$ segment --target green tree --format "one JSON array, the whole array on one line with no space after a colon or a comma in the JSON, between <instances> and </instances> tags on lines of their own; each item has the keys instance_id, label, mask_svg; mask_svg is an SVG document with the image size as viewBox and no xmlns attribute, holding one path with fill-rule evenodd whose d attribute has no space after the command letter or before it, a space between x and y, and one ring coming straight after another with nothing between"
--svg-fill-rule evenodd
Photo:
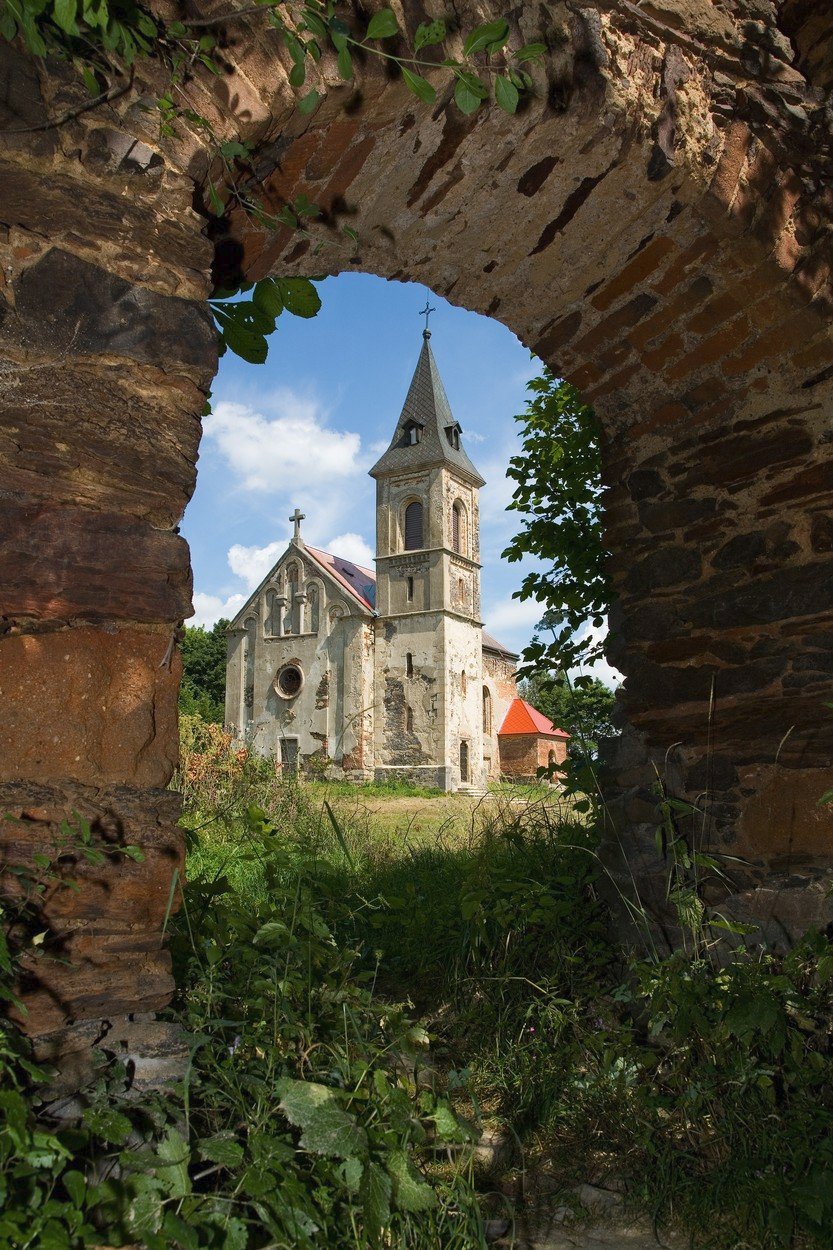
<instances>
[{"instance_id":1,"label":"green tree","mask_svg":"<svg viewBox=\"0 0 833 1250\"><path fill-rule=\"evenodd\" d=\"M613 591L606 571L601 508L601 429L594 410L583 403L576 389L547 370L527 384L532 395L525 412L515 417L522 425L522 453L511 460L506 474L517 483L510 508L522 515L522 529L502 555L512 563L532 554L542 565L525 576L517 598L538 600L545 608L536 638L523 653L525 673L565 671L602 656L602 645L598 631L604 626ZM542 630L552 633L549 642L541 638Z\"/></svg>"},{"instance_id":2,"label":"green tree","mask_svg":"<svg viewBox=\"0 0 833 1250\"><path fill-rule=\"evenodd\" d=\"M572 684L555 674L540 672L533 674L521 681L519 688L521 696L549 718L555 726L569 732L572 740L571 755L597 758L599 738L615 735L613 715L615 705L615 693L599 679L591 678L579 685Z\"/></svg>"},{"instance_id":3,"label":"green tree","mask_svg":"<svg viewBox=\"0 0 833 1250\"><path fill-rule=\"evenodd\" d=\"M222 724L224 719L226 656L226 630L230 622L226 619L220 619L210 630L200 627L186 627L181 647L183 663L183 680L181 685L179 707L181 712L187 714L198 714L206 721Z\"/></svg>"}]
</instances>

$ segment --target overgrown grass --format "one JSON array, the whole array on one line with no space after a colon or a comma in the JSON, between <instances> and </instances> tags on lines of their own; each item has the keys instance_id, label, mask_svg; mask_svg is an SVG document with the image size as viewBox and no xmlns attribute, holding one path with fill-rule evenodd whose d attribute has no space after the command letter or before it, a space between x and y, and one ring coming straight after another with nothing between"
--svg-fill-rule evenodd
<instances>
[{"instance_id":1,"label":"overgrown grass","mask_svg":"<svg viewBox=\"0 0 833 1250\"><path fill-rule=\"evenodd\" d=\"M88 1092L81 1126L55 1129L34 1120L38 1077L9 1034L2 1105L14 1129L0 1149L0 1185L6 1186L0 1245L66 1247L139 1238L154 1250L253 1250L267 1246L474 1250L485 1245L483 1221L496 1192L533 1202L539 1176L551 1202L580 1182L615 1183L631 1205L663 1226L684 1226L697 1246L750 1250L833 1245L833 949L827 938L813 934L786 957L743 949L720 961L699 937L688 953L653 962L629 958L616 946L601 895L593 823L552 791L493 795L479 805L427 802L434 824L415 826L412 805L389 801L389 820L379 820L379 799L286 781L218 739L211 751L188 749L184 757L190 849L183 909L171 924L179 992L169 1014L193 1041L187 1081L169 1097L139 1103L123 1092L127 1075L114 1057ZM515 1147L504 1176L479 1184L469 1146L485 1126L503 1129Z\"/></svg>"}]
</instances>

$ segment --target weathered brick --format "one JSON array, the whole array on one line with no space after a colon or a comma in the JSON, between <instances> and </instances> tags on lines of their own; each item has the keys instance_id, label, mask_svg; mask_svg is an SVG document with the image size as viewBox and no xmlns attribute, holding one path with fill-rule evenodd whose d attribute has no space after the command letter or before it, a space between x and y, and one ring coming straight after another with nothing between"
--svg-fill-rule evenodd
<instances>
[{"instance_id":1,"label":"weathered brick","mask_svg":"<svg viewBox=\"0 0 833 1250\"><path fill-rule=\"evenodd\" d=\"M590 301L598 311L605 311L618 299L625 295L647 278L669 254L677 250L673 240L666 236L659 236L646 245L622 270L616 277L599 291Z\"/></svg>"}]
</instances>

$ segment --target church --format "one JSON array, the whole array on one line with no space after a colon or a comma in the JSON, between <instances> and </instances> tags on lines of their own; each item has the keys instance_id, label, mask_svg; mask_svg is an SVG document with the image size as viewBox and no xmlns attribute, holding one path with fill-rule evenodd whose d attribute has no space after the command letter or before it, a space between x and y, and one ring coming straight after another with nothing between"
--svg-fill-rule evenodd
<instances>
[{"instance_id":1,"label":"church","mask_svg":"<svg viewBox=\"0 0 833 1250\"><path fill-rule=\"evenodd\" d=\"M479 545L479 490L485 484L463 446L461 428L452 414L426 329L414 375L389 447L369 472L376 482L376 572L305 544L300 530L304 515L295 509L293 536L287 548L227 630L226 721L238 738L282 767L358 781L400 779L447 791L482 792L492 778L533 779L538 768L565 761L568 735L517 696L516 656L484 631L481 615Z\"/></svg>"}]
</instances>

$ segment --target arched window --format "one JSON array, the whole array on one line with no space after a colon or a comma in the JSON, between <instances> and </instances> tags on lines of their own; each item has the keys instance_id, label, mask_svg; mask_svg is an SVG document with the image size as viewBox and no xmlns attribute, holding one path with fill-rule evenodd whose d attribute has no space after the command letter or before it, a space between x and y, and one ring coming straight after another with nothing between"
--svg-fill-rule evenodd
<instances>
[{"instance_id":1,"label":"arched window","mask_svg":"<svg viewBox=\"0 0 833 1250\"><path fill-rule=\"evenodd\" d=\"M280 637L280 621L281 605L278 593L274 588L270 588L265 595L265 604L266 610L264 626L265 637Z\"/></svg>"},{"instance_id":2,"label":"arched window","mask_svg":"<svg viewBox=\"0 0 833 1250\"><path fill-rule=\"evenodd\" d=\"M406 506L404 519L405 537L404 545L406 550L413 550L423 547L423 508L421 502L415 501Z\"/></svg>"},{"instance_id":3,"label":"arched window","mask_svg":"<svg viewBox=\"0 0 833 1250\"><path fill-rule=\"evenodd\" d=\"M484 686L482 692L483 716L483 730L485 735L492 735L492 706L491 695L488 687Z\"/></svg>"},{"instance_id":4,"label":"arched window","mask_svg":"<svg viewBox=\"0 0 833 1250\"><path fill-rule=\"evenodd\" d=\"M461 692L463 697L465 697L467 693L467 675L464 669L461 673Z\"/></svg>"},{"instance_id":5,"label":"arched window","mask_svg":"<svg viewBox=\"0 0 833 1250\"><path fill-rule=\"evenodd\" d=\"M461 741L459 750L460 772L460 778L462 783L468 783L469 779L469 747L467 741Z\"/></svg>"},{"instance_id":6,"label":"arched window","mask_svg":"<svg viewBox=\"0 0 833 1250\"><path fill-rule=\"evenodd\" d=\"M249 728L253 720L254 711L255 677L255 651L257 632L257 622L251 617L244 622L245 636L243 660L244 677L243 688L243 706L240 720L243 727Z\"/></svg>"},{"instance_id":7,"label":"arched window","mask_svg":"<svg viewBox=\"0 0 833 1250\"><path fill-rule=\"evenodd\" d=\"M406 653L406 675L408 678L412 678L414 674L413 658L412 653Z\"/></svg>"},{"instance_id":8,"label":"arched window","mask_svg":"<svg viewBox=\"0 0 833 1250\"><path fill-rule=\"evenodd\" d=\"M318 588L313 584L308 591L308 631L316 635L319 631L320 624L319 595Z\"/></svg>"},{"instance_id":9,"label":"arched window","mask_svg":"<svg viewBox=\"0 0 833 1250\"><path fill-rule=\"evenodd\" d=\"M548 766L553 767L556 763L556 759L555 750L551 749L548 755Z\"/></svg>"},{"instance_id":10,"label":"arched window","mask_svg":"<svg viewBox=\"0 0 833 1250\"><path fill-rule=\"evenodd\" d=\"M411 733L413 732L414 722L413 710L411 706L406 706L406 732Z\"/></svg>"},{"instance_id":11,"label":"arched window","mask_svg":"<svg viewBox=\"0 0 833 1250\"><path fill-rule=\"evenodd\" d=\"M286 569L286 581L287 595L286 614L284 622L284 634L297 634L299 630L299 618L300 606L296 602L296 595L298 591L299 573L297 565L293 564Z\"/></svg>"},{"instance_id":12,"label":"arched window","mask_svg":"<svg viewBox=\"0 0 833 1250\"><path fill-rule=\"evenodd\" d=\"M460 554L468 555L468 546L467 519L465 509L462 503L458 501L453 504L452 515L452 546L454 551Z\"/></svg>"}]
</instances>

